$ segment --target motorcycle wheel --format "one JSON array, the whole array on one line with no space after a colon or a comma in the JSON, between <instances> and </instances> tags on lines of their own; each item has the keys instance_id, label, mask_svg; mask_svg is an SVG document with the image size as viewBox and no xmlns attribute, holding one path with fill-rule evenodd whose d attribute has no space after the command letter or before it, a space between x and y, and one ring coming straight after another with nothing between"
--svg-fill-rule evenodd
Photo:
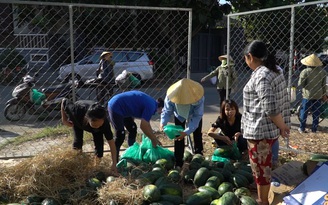
<instances>
[{"instance_id":1,"label":"motorcycle wheel","mask_svg":"<svg viewBox=\"0 0 328 205\"><path fill-rule=\"evenodd\" d=\"M7 120L12 121L18 121L23 118L26 112L26 109L23 105L19 104L9 104L5 107L4 111L4 115Z\"/></svg>"}]
</instances>

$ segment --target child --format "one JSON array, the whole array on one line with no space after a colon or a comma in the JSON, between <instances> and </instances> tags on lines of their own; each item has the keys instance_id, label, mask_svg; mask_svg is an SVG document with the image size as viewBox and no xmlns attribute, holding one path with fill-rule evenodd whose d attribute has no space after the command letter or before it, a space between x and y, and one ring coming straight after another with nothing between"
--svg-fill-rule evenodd
<instances>
[{"instance_id":1,"label":"child","mask_svg":"<svg viewBox=\"0 0 328 205\"><path fill-rule=\"evenodd\" d=\"M243 137L241 133L241 118L242 116L239 111L238 105L232 100L224 100L221 105L221 113L217 119L215 123L213 123L207 134L211 137L214 138L215 141L218 146L227 145L232 145L234 140L235 142L236 140L240 153L245 152L247 149L247 142ZM219 132L215 131L219 128L221 131Z\"/></svg>"}]
</instances>

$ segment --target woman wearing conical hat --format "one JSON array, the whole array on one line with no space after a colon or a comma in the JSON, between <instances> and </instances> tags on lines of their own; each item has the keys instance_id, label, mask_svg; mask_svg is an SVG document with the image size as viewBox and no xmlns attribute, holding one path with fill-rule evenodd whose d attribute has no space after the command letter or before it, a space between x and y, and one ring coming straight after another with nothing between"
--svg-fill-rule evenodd
<instances>
[{"instance_id":1,"label":"woman wearing conical hat","mask_svg":"<svg viewBox=\"0 0 328 205\"><path fill-rule=\"evenodd\" d=\"M171 116L174 115L174 121L175 125L180 125L184 127L184 131L180 132L180 135L176 137L174 144L174 150L176 162L175 167L182 167L183 163L183 158L185 145L184 140L185 136L190 135L192 132L193 134L195 153L202 154L203 149L202 136L202 118L204 110L204 91L203 87L199 83L189 79L184 78L178 81L169 87L164 101L164 106L162 110L161 117L160 129L163 130L163 128L169 121Z\"/></svg>"},{"instance_id":2,"label":"woman wearing conical hat","mask_svg":"<svg viewBox=\"0 0 328 205\"><path fill-rule=\"evenodd\" d=\"M302 87L302 106L300 112L300 122L299 133L305 133L307 115L310 108L312 110L312 114L313 120L311 130L314 134L317 130L319 122L319 120L321 103L321 99L326 99L326 72L322 68L322 63L318 57L314 53L300 60L303 65L307 66L300 74L298 85Z\"/></svg>"}]
</instances>

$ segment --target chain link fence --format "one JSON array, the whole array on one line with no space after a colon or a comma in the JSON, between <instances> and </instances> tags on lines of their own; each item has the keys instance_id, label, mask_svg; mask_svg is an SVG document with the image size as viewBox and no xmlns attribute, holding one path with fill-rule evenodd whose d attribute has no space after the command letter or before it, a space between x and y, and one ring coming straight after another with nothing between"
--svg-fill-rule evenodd
<instances>
[{"instance_id":1,"label":"chain link fence","mask_svg":"<svg viewBox=\"0 0 328 205\"><path fill-rule=\"evenodd\" d=\"M269 52L275 55L278 64L282 69L288 84L288 90L290 93L292 86L297 87L296 100L291 103L291 109L292 129L297 131L300 126L299 116L300 112L302 97L302 87L298 85L299 76L306 67L300 63L302 58L315 53L323 62L323 66L318 69L324 69L327 73L328 69L328 60L327 56L328 48L328 28L327 1L322 1L318 2L314 2L267 9L263 10L232 14L228 16L228 38L227 49L234 62L234 68L238 74L238 78L234 88L235 92L229 96L237 102L242 110L243 100L242 90L253 72L245 63L243 51L247 44L254 40L262 40L267 44ZM325 109L327 104L322 101L322 106L317 108L321 110L319 131L323 131L327 126L326 113ZM316 84L312 82L324 79L326 85L326 76L316 76L308 79L307 84ZM307 130L311 131L312 119L312 114L314 110L308 112L307 125ZM310 92L322 92L319 89L314 91Z\"/></svg>"},{"instance_id":2,"label":"chain link fence","mask_svg":"<svg viewBox=\"0 0 328 205\"><path fill-rule=\"evenodd\" d=\"M60 111L60 101L64 96L74 100L85 99L99 101L105 104L112 95L130 89L135 89L143 91L156 98L165 96L166 88L178 79L189 75L190 59L191 9L115 6L103 5L8 1L1 1L0 8L1 27L0 34L0 62L1 106L0 145L3 149L17 134L27 136L40 132L41 128L54 127L61 124ZM96 79L101 53L108 50L112 55L113 67L115 78L127 70L128 75L121 78L120 85L115 84L115 79L111 79L108 87L100 86ZM33 155L43 149L52 140L45 140L45 142L40 141L40 146L34 147L32 152L22 147L12 150L9 146L1 152L1 157L21 157ZM35 79L35 83L29 79L22 80L27 73ZM13 93L18 98L7 103L12 98ZM154 127L159 127L158 123Z\"/></svg>"}]
</instances>

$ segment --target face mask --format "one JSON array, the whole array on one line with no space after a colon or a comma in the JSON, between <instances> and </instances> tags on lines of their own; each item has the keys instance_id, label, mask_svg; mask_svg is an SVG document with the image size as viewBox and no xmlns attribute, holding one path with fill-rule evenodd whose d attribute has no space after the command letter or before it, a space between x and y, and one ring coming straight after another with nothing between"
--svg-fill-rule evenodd
<instances>
[{"instance_id":1,"label":"face mask","mask_svg":"<svg viewBox=\"0 0 328 205\"><path fill-rule=\"evenodd\" d=\"M227 64L227 60L225 59L223 59L222 62L221 66L222 65L226 65Z\"/></svg>"}]
</instances>

